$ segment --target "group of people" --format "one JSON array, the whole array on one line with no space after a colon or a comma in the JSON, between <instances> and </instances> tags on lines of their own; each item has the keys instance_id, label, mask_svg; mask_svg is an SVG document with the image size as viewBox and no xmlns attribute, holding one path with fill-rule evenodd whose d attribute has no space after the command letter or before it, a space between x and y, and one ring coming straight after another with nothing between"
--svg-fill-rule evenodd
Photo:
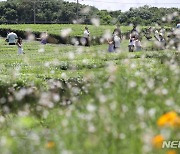
<instances>
[{"instance_id":1,"label":"group of people","mask_svg":"<svg viewBox=\"0 0 180 154\"><path fill-rule=\"evenodd\" d=\"M17 36L17 34L13 32L9 32L7 35L6 41L10 44L8 45L17 45L18 49L18 54L25 54L24 50L23 52L22 43L22 38Z\"/></svg>"},{"instance_id":2,"label":"group of people","mask_svg":"<svg viewBox=\"0 0 180 154\"><path fill-rule=\"evenodd\" d=\"M116 29L114 29L112 36L112 38L111 39L107 41L109 45L108 50L109 52L113 52L119 49L120 47L121 42L122 38L122 34L119 26L119 24ZM142 47L141 43L139 39L139 34L135 28L135 26L131 32L128 46L129 50L129 52L138 51L140 51Z\"/></svg>"},{"instance_id":3,"label":"group of people","mask_svg":"<svg viewBox=\"0 0 180 154\"><path fill-rule=\"evenodd\" d=\"M109 45L108 50L109 52L113 52L118 50L120 47L121 42L122 38L122 34L119 26L117 26L117 28L113 30L112 38L108 40L107 41ZM17 34L13 32L11 32L7 34L7 36L6 40L9 44L10 45L17 45L18 49L18 54L25 54L24 50L23 52L22 42L22 38L17 36ZM130 52L137 51L141 50L141 44L139 39L138 38L138 33L134 30L133 29L130 36L129 45L129 50ZM89 27L85 27L84 33L83 36L85 40L85 46L90 46L90 32L88 28ZM41 42L41 44L46 44L47 42L48 35L45 31L44 33L43 32L38 40L42 41Z\"/></svg>"},{"instance_id":4,"label":"group of people","mask_svg":"<svg viewBox=\"0 0 180 154\"><path fill-rule=\"evenodd\" d=\"M111 39L107 40L107 41L109 45L108 50L109 52L113 52L119 49L120 48L121 38L121 33L120 29L115 29L112 35Z\"/></svg>"},{"instance_id":5,"label":"group of people","mask_svg":"<svg viewBox=\"0 0 180 154\"><path fill-rule=\"evenodd\" d=\"M22 42L22 38L17 36L17 34L13 32L8 32L7 34L6 43L7 41L9 45L17 45L18 49L18 54L20 55L21 54L25 54L24 50L23 49ZM47 45L47 40L48 36L47 32L43 32L38 40L40 40L41 44L45 45L46 43Z\"/></svg>"},{"instance_id":6,"label":"group of people","mask_svg":"<svg viewBox=\"0 0 180 154\"><path fill-rule=\"evenodd\" d=\"M108 45L108 52L113 52L117 51L120 47L122 39L122 35L119 24L114 30L110 39L107 40ZM129 52L140 51L142 48L139 33L136 28L135 25L129 35L129 42L128 46ZM22 47L22 38L17 36L17 34L13 32L9 32L7 35L6 41L10 44L8 45L17 45L18 49L18 54L25 54ZM86 46L90 46L90 32L88 28L89 27L85 27L84 34L83 32L84 44ZM154 37L160 42L165 44L165 40L163 36L163 32L162 31L158 32L157 29L154 33ZM43 32L38 40L42 41L41 42L41 44L46 44L47 42L48 36L47 32ZM148 40L152 38L148 34L148 37L146 37ZM180 24L177 24L177 28L180 28ZM147 30L150 32L152 31L150 26L150 28Z\"/></svg>"},{"instance_id":7,"label":"group of people","mask_svg":"<svg viewBox=\"0 0 180 154\"><path fill-rule=\"evenodd\" d=\"M134 26L130 34L129 45L128 44L129 52L139 51L143 48L142 47L140 39L139 33L136 28L135 26Z\"/></svg>"}]
</instances>

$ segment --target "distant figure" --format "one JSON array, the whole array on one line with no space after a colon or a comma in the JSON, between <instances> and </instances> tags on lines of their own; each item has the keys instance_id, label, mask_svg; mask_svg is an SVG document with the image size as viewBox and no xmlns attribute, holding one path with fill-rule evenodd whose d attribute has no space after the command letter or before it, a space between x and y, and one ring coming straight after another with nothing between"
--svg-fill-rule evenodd
<instances>
[{"instance_id":1,"label":"distant figure","mask_svg":"<svg viewBox=\"0 0 180 154\"><path fill-rule=\"evenodd\" d=\"M11 32L9 33L8 33L7 37L7 41L9 44L10 45L16 45L16 39L18 38L16 33L12 32Z\"/></svg>"},{"instance_id":2,"label":"distant figure","mask_svg":"<svg viewBox=\"0 0 180 154\"><path fill-rule=\"evenodd\" d=\"M161 48L164 49L165 49L166 45L166 41L164 36L163 33L159 33L159 41L161 44Z\"/></svg>"},{"instance_id":3,"label":"distant figure","mask_svg":"<svg viewBox=\"0 0 180 154\"><path fill-rule=\"evenodd\" d=\"M90 46L90 33L88 27L85 27L84 34L85 42L85 46Z\"/></svg>"},{"instance_id":4,"label":"distant figure","mask_svg":"<svg viewBox=\"0 0 180 154\"><path fill-rule=\"evenodd\" d=\"M108 48L108 52L114 52L114 44L113 39L109 39L111 40L108 40L109 47Z\"/></svg>"},{"instance_id":5,"label":"distant figure","mask_svg":"<svg viewBox=\"0 0 180 154\"><path fill-rule=\"evenodd\" d=\"M120 48L120 43L121 41L120 37L119 37L117 32L113 32L113 37L114 49L115 51Z\"/></svg>"},{"instance_id":6,"label":"distant figure","mask_svg":"<svg viewBox=\"0 0 180 154\"><path fill-rule=\"evenodd\" d=\"M156 40L160 41L159 33L158 30L155 30L154 32L154 36L156 39Z\"/></svg>"},{"instance_id":7,"label":"distant figure","mask_svg":"<svg viewBox=\"0 0 180 154\"><path fill-rule=\"evenodd\" d=\"M46 43L47 45L47 40L48 36L47 32L43 32L40 37L42 38L40 38L41 40L41 44L45 45Z\"/></svg>"},{"instance_id":8,"label":"distant figure","mask_svg":"<svg viewBox=\"0 0 180 154\"><path fill-rule=\"evenodd\" d=\"M176 27L176 28L180 29L180 23L178 23Z\"/></svg>"},{"instance_id":9,"label":"distant figure","mask_svg":"<svg viewBox=\"0 0 180 154\"><path fill-rule=\"evenodd\" d=\"M134 42L135 46L135 51L141 51L142 47L140 40L137 38L136 37Z\"/></svg>"},{"instance_id":10,"label":"distant figure","mask_svg":"<svg viewBox=\"0 0 180 154\"><path fill-rule=\"evenodd\" d=\"M133 38L139 38L139 32L137 30L135 25L134 25L132 30L131 31L130 35L130 39Z\"/></svg>"},{"instance_id":11,"label":"distant figure","mask_svg":"<svg viewBox=\"0 0 180 154\"><path fill-rule=\"evenodd\" d=\"M134 42L134 38L131 38L129 41L129 46L128 44L129 52L134 52L135 43Z\"/></svg>"},{"instance_id":12,"label":"distant figure","mask_svg":"<svg viewBox=\"0 0 180 154\"><path fill-rule=\"evenodd\" d=\"M120 27L120 25L116 25L118 26L115 28L113 33L116 33L120 39L122 39L122 35Z\"/></svg>"},{"instance_id":13,"label":"distant figure","mask_svg":"<svg viewBox=\"0 0 180 154\"><path fill-rule=\"evenodd\" d=\"M151 40L152 38L152 27L150 27L144 31L144 34L147 40Z\"/></svg>"},{"instance_id":14,"label":"distant figure","mask_svg":"<svg viewBox=\"0 0 180 154\"><path fill-rule=\"evenodd\" d=\"M18 54L20 55L21 54L25 54L22 47L22 38L19 37L16 44L17 44L18 50Z\"/></svg>"}]
</instances>

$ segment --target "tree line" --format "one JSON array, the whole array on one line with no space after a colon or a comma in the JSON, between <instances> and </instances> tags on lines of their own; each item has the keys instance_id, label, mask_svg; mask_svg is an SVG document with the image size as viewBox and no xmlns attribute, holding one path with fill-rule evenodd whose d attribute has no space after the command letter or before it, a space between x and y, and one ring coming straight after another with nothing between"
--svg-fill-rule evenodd
<instances>
[{"instance_id":1,"label":"tree line","mask_svg":"<svg viewBox=\"0 0 180 154\"><path fill-rule=\"evenodd\" d=\"M0 2L0 23L35 23L33 22L40 23L72 23L76 21L86 24L90 24L92 18L98 18L101 24L112 24L119 23L123 25L135 24L146 25L150 25L158 23L160 25L177 24L180 20L179 16L180 12L180 9L176 8L161 8L145 6L137 8L130 8L127 12L116 11L98 10L97 8L79 4L74 3L66 2L62 0L8 0L6 1Z\"/></svg>"}]
</instances>

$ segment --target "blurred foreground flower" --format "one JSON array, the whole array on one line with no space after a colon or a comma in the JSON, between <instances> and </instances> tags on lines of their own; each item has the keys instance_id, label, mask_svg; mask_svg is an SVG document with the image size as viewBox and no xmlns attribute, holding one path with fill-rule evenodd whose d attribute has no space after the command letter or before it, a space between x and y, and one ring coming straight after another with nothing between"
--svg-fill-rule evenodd
<instances>
[{"instance_id":1,"label":"blurred foreground flower","mask_svg":"<svg viewBox=\"0 0 180 154\"><path fill-rule=\"evenodd\" d=\"M156 136L152 139L152 143L154 147L159 148L163 147L162 146L163 140L164 142L164 137L162 135L158 135Z\"/></svg>"},{"instance_id":2,"label":"blurred foreground flower","mask_svg":"<svg viewBox=\"0 0 180 154\"><path fill-rule=\"evenodd\" d=\"M53 141L49 141L45 146L46 148L51 149L55 147L55 143Z\"/></svg>"},{"instance_id":3,"label":"blurred foreground flower","mask_svg":"<svg viewBox=\"0 0 180 154\"><path fill-rule=\"evenodd\" d=\"M170 112L169 112L163 115L159 118L157 122L158 126L162 127L165 126L179 127L180 125L180 118L176 112L172 111Z\"/></svg>"},{"instance_id":4,"label":"blurred foreground flower","mask_svg":"<svg viewBox=\"0 0 180 154\"><path fill-rule=\"evenodd\" d=\"M167 151L167 154L176 154L178 153L174 150L171 150Z\"/></svg>"}]
</instances>

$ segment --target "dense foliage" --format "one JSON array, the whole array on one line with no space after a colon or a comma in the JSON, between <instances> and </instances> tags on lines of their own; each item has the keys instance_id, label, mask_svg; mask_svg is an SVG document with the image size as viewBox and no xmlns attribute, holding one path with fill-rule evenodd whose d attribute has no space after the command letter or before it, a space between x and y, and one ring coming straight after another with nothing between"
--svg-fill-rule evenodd
<instances>
[{"instance_id":1,"label":"dense foliage","mask_svg":"<svg viewBox=\"0 0 180 154\"><path fill-rule=\"evenodd\" d=\"M119 22L125 25L133 24L148 25L152 25L153 23L157 23L161 25L163 24L168 25L168 21L175 25L179 22L179 17L180 9L176 8L161 8L145 6L133 9L133 8L126 12L116 11L98 10L97 8L79 4L77 10L77 4L73 3L65 2L61 0L50 0L52 1L46 0L42 1L36 0L32 1L26 0L8 0L5 2L0 2L0 23L34 23L34 17L37 23L73 23L77 18L79 22L89 24L92 18L99 18L101 24L113 24ZM164 23L162 20L162 16L163 17ZM35 13L35 17L34 16Z\"/></svg>"},{"instance_id":2,"label":"dense foliage","mask_svg":"<svg viewBox=\"0 0 180 154\"><path fill-rule=\"evenodd\" d=\"M162 25L166 24L164 25L172 24L176 25L179 21L180 20L179 16L180 12L180 9L176 8L160 8L154 7L144 6L142 7L141 7L133 9L132 8L128 11L118 16L120 23L129 24L134 23L132 24L148 25L157 24Z\"/></svg>"},{"instance_id":3,"label":"dense foliage","mask_svg":"<svg viewBox=\"0 0 180 154\"><path fill-rule=\"evenodd\" d=\"M43 23L72 23L73 20L77 18L77 7L75 3L64 2L61 0L52 0L50 1L46 0L42 1L36 0L32 1L26 0L9 0L6 2L0 2L0 22L3 23L33 23L34 21L34 12L35 14L36 22ZM90 11L84 17L83 15L84 22L89 22L90 17L94 16L94 12L95 14L98 10L97 8L91 7ZM82 5L81 5L79 5L79 11L86 7Z\"/></svg>"}]
</instances>

